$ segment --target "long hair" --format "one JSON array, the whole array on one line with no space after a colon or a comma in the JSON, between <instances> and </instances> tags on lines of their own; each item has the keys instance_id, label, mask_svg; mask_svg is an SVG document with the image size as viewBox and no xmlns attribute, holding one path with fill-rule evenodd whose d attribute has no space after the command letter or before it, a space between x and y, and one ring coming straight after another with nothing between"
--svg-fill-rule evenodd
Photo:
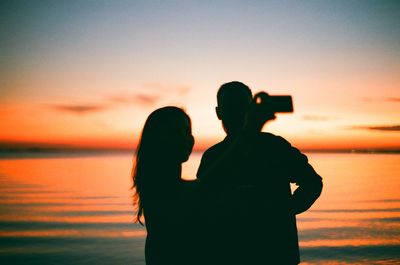
<instances>
[{"instance_id":1,"label":"long hair","mask_svg":"<svg viewBox=\"0 0 400 265\"><path fill-rule=\"evenodd\" d=\"M136 150L135 159L131 174L133 183L132 188L135 192L133 196L134 204L137 210L136 219L135 221L143 225L141 218L143 215L143 205L142 200L145 183L149 183L151 177L156 178L160 174L151 174L157 166L157 162L163 161L168 158L167 152L173 148L172 144L175 143L170 139L176 136L176 125L183 117L188 119L190 123L190 117L180 108L172 106L167 106L153 111L149 116L146 121ZM152 179L153 182L158 180Z\"/></svg>"}]
</instances>

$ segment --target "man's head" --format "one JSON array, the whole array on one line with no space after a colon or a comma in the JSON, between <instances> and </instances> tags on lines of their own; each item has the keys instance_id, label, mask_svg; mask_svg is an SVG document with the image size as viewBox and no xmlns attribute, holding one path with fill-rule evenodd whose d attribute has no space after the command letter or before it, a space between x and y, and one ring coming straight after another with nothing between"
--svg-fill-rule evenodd
<instances>
[{"instance_id":1,"label":"man's head","mask_svg":"<svg viewBox=\"0 0 400 265\"><path fill-rule=\"evenodd\" d=\"M222 122L224 129L229 136L235 134L242 129L245 121L248 110L252 101L252 93L248 86L242 83L237 81L227 83L223 84L219 89L217 95L217 101L218 105L216 108L216 112L218 117Z\"/></svg>"}]
</instances>

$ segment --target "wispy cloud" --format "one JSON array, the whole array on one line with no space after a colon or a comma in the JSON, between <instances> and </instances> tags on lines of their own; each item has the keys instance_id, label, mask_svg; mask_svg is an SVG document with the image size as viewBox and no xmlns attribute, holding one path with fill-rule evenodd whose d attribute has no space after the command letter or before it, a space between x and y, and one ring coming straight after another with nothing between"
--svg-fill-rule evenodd
<instances>
[{"instance_id":1,"label":"wispy cloud","mask_svg":"<svg viewBox=\"0 0 400 265\"><path fill-rule=\"evenodd\" d=\"M400 125L395 125L391 126L373 126L366 128L370 130L387 131L400 131Z\"/></svg>"},{"instance_id":2,"label":"wispy cloud","mask_svg":"<svg viewBox=\"0 0 400 265\"><path fill-rule=\"evenodd\" d=\"M327 116L319 115L303 115L302 118L303 120L310 121L324 121L331 120L332 118Z\"/></svg>"},{"instance_id":3,"label":"wispy cloud","mask_svg":"<svg viewBox=\"0 0 400 265\"><path fill-rule=\"evenodd\" d=\"M105 103L99 103L77 104L45 104L46 107L60 112L69 113L78 115L82 115L95 113L103 111L123 105L138 105L142 107L147 106L152 106L156 104L159 100L162 97L156 93L153 95L146 93L135 93L127 94L121 93L121 94L105 97Z\"/></svg>"},{"instance_id":4,"label":"wispy cloud","mask_svg":"<svg viewBox=\"0 0 400 265\"><path fill-rule=\"evenodd\" d=\"M400 102L400 97L383 97L377 98L365 97L361 97L360 99L365 102L383 102L381 101L390 102Z\"/></svg>"},{"instance_id":5,"label":"wispy cloud","mask_svg":"<svg viewBox=\"0 0 400 265\"><path fill-rule=\"evenodd\" d=\"M399 131L400 133L400 125L376 125L374 126L352 126L351 129L360 129L364 130L381 131L391 131L395 132Z\"/></svg>"},{"instance_id":6,"label":"wispy cloud","mask_svg":"<svg viewBox=\"0 0 400 265\"><path fill-rule=\"evenodd\" d=\"M160 96L156 95L152 95L146 94L142 94L118 95L114 96L110 96L109 99L110 100L115 103L124 104L137 104L147 106L151 106L155 104L160 98Z\"/></svg>"},{"instance_id":7,"label":"wispy cloud","mask_svg":"<svg viewBox=\"0 0 400 265\"><path fill-rule=\"evenodd\" d=\"M187 94L190 90L190 86L186 85L174 85L159 83L146 83L142 85L142 86L147 89L157 90L165 92L176 93L183 95Z\"/></svg>"},{"instance_id":8,"label":"wispy cloud","mask_svg":"<svg viewBox=\"0 0 400 265\"><path fill-rule=\"evenodd\" d=\"M390 97L386 98L388 100L386 101L395 102L400 102L400 97Z\"/></svg>"},{"instance_id":9,"label":"wispy cloud","mask_svg":"<svg viewBox=\"0 0 400 265\"><path fill-rule=\"evenodd\" d=\"M93 113L103 111L108 108L108 106L99 104L73 104L69 105L61 104L50 104L46 106L52 109L63 112L75 114L80 115L91 113Z\"/></svg>"},{"instance_id":10,"label":"wispy cloud","mask_svg":"<svg viewBox=\"0 0 400 265\"><path fill-rule=\"evenodd\" d=\"M364 102L371 102L374 100L372 98L368 97L361 97L361 100Z\"/></svg>"},{"instance_id":11,"label":"wispy cloud","mask_svg":"<svg viewBox=\"0 0 400 265\"><path fill-rule=\"evenodd\" d=\"M190 86L186 85L173 85L161 83L145 83L140 86L142 87L131 93L127 92L123 92L119 94L115 94L106 98L114 104L134 105L147 106L154 106L160 101L171 96L173 97L186 95L190 90Z\"/></svg>"}]
</instances>

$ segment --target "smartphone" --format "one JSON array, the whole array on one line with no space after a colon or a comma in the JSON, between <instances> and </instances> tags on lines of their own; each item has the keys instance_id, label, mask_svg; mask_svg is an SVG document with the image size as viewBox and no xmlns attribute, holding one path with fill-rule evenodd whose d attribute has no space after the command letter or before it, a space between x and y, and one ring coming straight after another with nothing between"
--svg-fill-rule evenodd
<instances>
[{"instance_id":1,"label":"smartphone","mask_svg":"<svg viewBox=\"0 0 400 265\"><path fill-rule=\"evenodd\" d=\"M273 112L278 113L292 113L293 111L293 107L292 96L288 95L272 95L274 96L270 96L270 98L269 102L271 105Z\"/></svg>"},{"instance_id":2,"label":"smartphone","mask_svg":"<svg viewBox=\"0 0 400 265\"><path fill-rule=\"evenodd\" d=\"M260 109L264 109L269 112L278 113L292 113L293 111L293 106L292 97L289 95L268 95L268 94L264 92L260 92L255 95L255 99L257 104L259 104L262 108Z\"/></svg>"}]
</instances>

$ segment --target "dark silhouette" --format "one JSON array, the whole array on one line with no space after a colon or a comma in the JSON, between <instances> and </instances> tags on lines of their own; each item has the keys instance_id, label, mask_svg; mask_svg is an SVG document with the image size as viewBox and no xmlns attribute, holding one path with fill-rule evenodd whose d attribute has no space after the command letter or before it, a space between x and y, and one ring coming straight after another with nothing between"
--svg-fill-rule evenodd
<instances>
[{"instance_id":1,"label":"dark silhouette","mask_svg":"<svg viewBox=\"0 0 400 265\"><path fill-rule=\"evenodd\" d=\"M213 264L212 251L204 246L214 239L209 237L210 224L211 224L213 209L220 207L219 203L211 199L226 183L226 173L232 165L241 160L243 151L247 150L253 132L257 127L249 124L235 140L230 147L225 150L218 159L210 163L208 169L204 171L202 181L185 181L181 179L181 164L187 160L190 154L194 143L194 139L191 133L191 124L189 116L181 109L176 107L166 107L155 110L146 121L136 153L136 160L132 171L133 185L135 192L135 203L138 207L137 216L137 221L143 224L141 219L143 215L146 223L147 235L145 249L146 265L173 264ZM261 115L258 123L263 123L267 115Z\"/></svg>"},{"instance_id":2,"label":"dark silhouette","mask_svg":"<svg viewBox=\"0 0 400 265\"><path fill-rule=\"evenodd\" d=\"M297 233L295 215L309 208L318 197L322 188L322 180L308 163L307 158L282 138L273 135L260 132L265 122L275 118L273 111L256 103L258 98L267 98L267 94L259 94L253 99L250 90L242 83L234 82L223 85L218 93L217 115L222 121L228 135L224 141L207 150L203 157L196 181L185 181L181 179L181 164L188 159L194 143L189 116L182 110L176 107L166 107L153 111L146 121L136 153L136 159L132 174L135 191L135 202L138 206L137 219L140 223L143 214L146 223L147 234L145 251L146 265L174 264L297 264L299 260ZM292 196L289 183L297 183L299 187Z\"/></svg>"},{"instance_id":3,"label":"dark silhouette","mask_svg":"<svg viewBox=\"0 0 400 265\"><path fill-rule=\"evenodd\" d=\"M187 160L191 152L194 143L194 139L191 133L191 122L189 116L182 110L176 107L165 107L152 112L145 123L136 153L136 159L132 173L136 204L138 205L137 219L140 223L142 215L144 215L146 224L147 234L145 249L146 265L189 264L194 255L195 243L199 237L196 233L197 221L195 217L199 210L196 206L195 196L191 196L191 190L195 182L181 180L181 164Z\"/></svg>"},{"instance_id":4,"label":"dark silhouette","mask_svg":"<svg viewBox=\"0 0 400 265\"><path fill-rule=\"evenodd\" d=\"M137 206L137 221L142 224L142 216L144 215L147 233L145 249L146 265L189 264L204 264L203 260L209 258L209 254L199 251L200 243L203 242L207 221L200 217L207 211L208 204L199 204L208 186L218 187L214 182L222 172L225 172L229 163L223 161L233 161L229 155L224 155L225 159L218 159L218 166L211 165L206 176L202 183L195 181L186 181L181 179L181 166L188 158L192 150L194 139L191 133L191 122L189 116L180 108L169 106L156 110L150 114L145 123L136 152L135 161L132 172L133 184L135 191L134 201ZM235 154L235 152L228 151L227 154ZM232 151L239 149L234 147Z\"/></svg>"},{"instance_id":5,"label":"dark silhouette","mask_svg":"<svg viewBox=\"0 0 400 265\"><path fill-rule=\"evenodd\" d=\"M305 211L311 206L320 195L322 188L322 179L308 162L307 157L283 138L269 133L260 132L264 122L256 122L251 91L245 84L238 82L230 82L221 86L217 95L218 105L216 109L217 116L221 120L227 135L224 140L208 149L204 154L196 177L201 181L210 177L207 173L214 163L223 157L227 151L237 144L238 138L242 137L243 128L254 122L256 130L248 134L245 146L242 150L241 157L219 176L219 181L211 182L208 188L208 204L210 209L214 209L213 216L209 224L210 230L210 241L202 243L206 253L213 255L215 264L296 264L300 262L296 221L295 215ZM275 117L272 112L265 114L264 120L270 120ZM292 195L290 183L294 183L299 186Z\"/></svg>"}]
</instances>

